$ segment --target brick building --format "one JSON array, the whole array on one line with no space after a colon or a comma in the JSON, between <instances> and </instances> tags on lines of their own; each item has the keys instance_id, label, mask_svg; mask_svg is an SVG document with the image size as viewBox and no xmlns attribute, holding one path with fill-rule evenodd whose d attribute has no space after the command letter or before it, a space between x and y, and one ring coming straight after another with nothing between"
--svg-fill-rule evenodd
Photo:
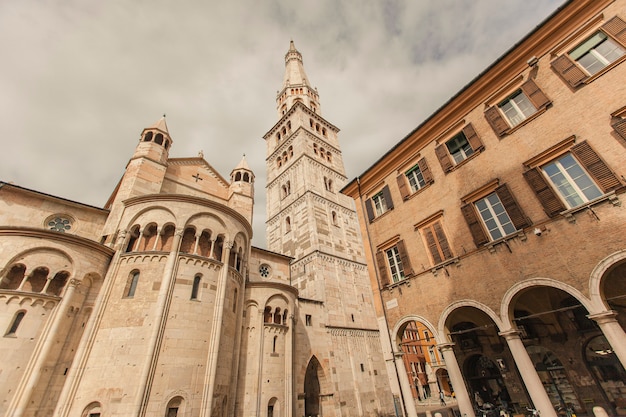
<instances>
[{"instance_id":1,"label":"brick building","mask_svg":"<svg viewBox=\"0 0 626 417\"><path fill-rule=\"evenodd\" d=\"M416 415L412 371L401 358L407 330L425 327L438 342L461 413L471 416L486 403L523 413L526 407L536 407L543 416L555 416L558 408L571 408L579 417L603 409L610 415L626 414L626 207L623 203L626 179L626 0L573 1L567 2L399 142L341 191L356 200L362 232L366 239L369 268L379 319L386 323L392 342L387 348L399 372L401 390L409 415Z\"/></svg>"}]
</instances>

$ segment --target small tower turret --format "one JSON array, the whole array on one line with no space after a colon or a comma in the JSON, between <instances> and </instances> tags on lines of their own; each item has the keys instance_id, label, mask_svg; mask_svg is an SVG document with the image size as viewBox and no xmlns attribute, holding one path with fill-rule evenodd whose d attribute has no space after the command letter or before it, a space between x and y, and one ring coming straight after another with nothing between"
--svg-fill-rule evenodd
<instances>
[{"instance_id":1,"label":"small tower turret","mask_svg":"<svg viewBox=\"0 0 626 417\"><path fill-rule=\"evenodd\" d=\"M241 161L239 163L232 171L230 176L231 182L229 189L229 206L241 212L252 224L252 217L254 198L254 174L248 165L244 154Z\"/></svg>"},{"instance_id":2,"label":"small tower turret","mask_svg":"<svg viewBox=\"0 0 626 417\"><path fill-rule=\"evenodd\" d=\"M132 159L140 157L144 157L160 163L165 164L168 158L169 150L173 142L170 136L165 119L165 114L163 117L153 125L143 130L141 134L140 141L136 149Z\"/></svg>"},{"instance_id":3,"label":"small tower turret","mask_svg":"<svg viewBox=\"0 0 626 417\"><path fill-rule=\"evenodd\" d=\"M285 71L284 78L281 90L277 93L277 107L279 119L297 102L302 102L314 112L320 114L321 112L319 101L319 96L316 89L312 88L304 70L302 56L300 52L296 49L293 41L290 41L290 46L288 51L285 56Z\"/></svg>"}]
</instances>

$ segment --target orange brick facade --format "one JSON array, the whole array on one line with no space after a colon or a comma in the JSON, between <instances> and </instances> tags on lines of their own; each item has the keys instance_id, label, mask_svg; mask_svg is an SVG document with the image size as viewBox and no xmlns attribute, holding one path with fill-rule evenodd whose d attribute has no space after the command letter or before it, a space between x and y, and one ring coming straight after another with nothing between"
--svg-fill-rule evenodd
<instances>
[{"instance_id":1,"label":"orange brick facade","mask_svg":"<svg viewBox=\"0 0 626 417\"><path fill-rule=\"evenodd\" d=\"M512 413L523 413L527 407L539 408L542 416L556 415L568 408L579 415L591 415L601 407L610 415L625 413L626 312L624 276L626 271L626 214L624 205L626 146L624 131L626 112L626 1L573 1L567 3L403 139L372 166L342 190L355 199L368 252L368 263L379 316L387 325L392 339L391 354L400 355L406 326L424 326L432 331L444 360L462 414L473 415L488 403ZM410 369L401 369L399 380L409 416L416 412ZM588 55L610 49L610 54L600 63ZM396 359L396 367L405 368L405 364Z\"/></svg>"}]
</instances>

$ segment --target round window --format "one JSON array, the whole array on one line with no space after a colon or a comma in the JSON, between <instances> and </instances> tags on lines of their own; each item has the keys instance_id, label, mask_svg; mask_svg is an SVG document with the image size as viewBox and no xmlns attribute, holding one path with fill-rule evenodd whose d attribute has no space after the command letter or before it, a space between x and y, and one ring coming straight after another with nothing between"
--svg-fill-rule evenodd
<instances>
[{"instance_id":1,"label":"round window","mask_svg":"<svg viewBox=\"0 0 626 417\"><path fill-rule=\"evenodd\" d=\"M71 222L68 218L60 217L53 217L48 221L47 225L50 231L51 230L57 231L61 232L64 232L71 229Z\"/></svg>"},{"instance_id":2,"label":"round window","mask_svg":"<svg viewBox=\"0 0 626 417\"><path fill-rule=\"evenodd\" d=\"M259 272L261 276L261 277L265 278L269 277L271 270L269 265L265 264L264 264L259 267Z\"/></svg>"}]
</instances>

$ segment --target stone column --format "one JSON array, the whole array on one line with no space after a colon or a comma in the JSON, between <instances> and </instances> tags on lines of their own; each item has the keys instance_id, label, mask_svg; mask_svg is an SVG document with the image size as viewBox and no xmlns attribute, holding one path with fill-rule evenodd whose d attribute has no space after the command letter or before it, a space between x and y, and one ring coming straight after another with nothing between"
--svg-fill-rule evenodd
<instances>
[{"instance_id":1,"label":"stone column","mask_svg":"<svg viewBox=\"0 0 626 417\"><path fill-rule=\"evenodd\" d=\"M58 399L53 415L56 417L68 417L75 395L84 373L90 352L96 340L98 326L101 321L115 281L113 278L116 274L119 268L119 259L126 244L128 230L120 230L116 241L111 242L111 247L116 250L110 262L110 267L106 273L103 280L103 285L94 304L94 309L89 318L86 328L80 341L73 361Z\"/></svg>"},{"instance_id":2,"label":"stone column","mask_svg":"<svg viewBox=\"0 0 626 417\"><path fill-rule=\"evenodd\" d=\"M293 378L294 372L294 363L293 359L295 343L294 335L296 320L293 311L289 316L287 324L289 327L287 330L285 337L285 383L285 417L293 417L295 412L294 402L293 399L297 392L295 386L295 379ZM295 304L292 309L295 310Z\"/></svg>"},{"instance_id":3,"label":"stone column","mask_svg":"<svg viewBox=\"0 0 626 417\"><path fill-rule=\"evenodd\" d=\"M46 283L40 292L41 294L45 294L53 278L54 278L55 274L49 274L46 280Z\"/></svg>"},{"instance_id":4,"label":"stone column","mask_svg":"<svg viewBox=\"0 0 626 417\"><path fill-rule=\"evenodd\" d=\"M200 236L201 238L201 233L200 233L195 236L195 241L193 249L191 253L195 255L197 255L197 249L199 244Z\"/></svg>"},{"instance_id":5,"label":"stone column","mask_svg":"<svg viewBox=\"0 0 626 417\"><path fill-rule=\"evenodd\" d=\"M229 263L230 252L233 242L229 242L225 241L223 247L223 253L224 260L220 272L219 282L217 286L215 301L215 305L209 343L209 348L204 385L205 385L200 413L200 417L207 417L211 416L216 375L219 356L219 349L222 331L222 323L229 269L228 263ZM233 399L228 400L233 401Z\"/></svg>"},{"instance_id":6,"label":"stone column","mask_svg":"<svg viewBox=\"0 0 626 417\"><path fill-rule=\"evenodd\" d=\"M49 320L49 324L40 335L38 342L32 355L33 360L30 361L22 379L19 384L11 402L8 407L6 415L14 417L20 417L24 415L29 404L32 394L38 383L43 369L51 350L56 344L56 336L65 316L65 313L71 301L76 288L80 285L80 281L72 278L68 285L62 299L57 306Z\"/></svg>"},{"instance_id":7,"label":"stone column","mask_svg":"<svg viewBox=\"0 0 626 417\"><path fill-rule=\"evenodd\" d=\"M547 394L523 343L520 338L518 330L511 329L498 334L504 337L507 343L526 388L535 408L540 411L541 417L556 417L557 415L548 395Z\"/></svg>"},{"instance_id":8,"label":"stone column","mask_svg":"<svg viewBox=\"0 0 626 417\"><path fill-rule=\"evenodd\" d=\"M414 399L412 395L411 387L410 382L408 378L407 372L402 358L403 352L394 352L394 360L396 367L397 371L403 400L405 407L406 412L408 417L416 417L417 413Z\"/></svg>"},{"instance_id":9,"label":"stone column","mask_svg":"<svg viewBox=\"0 0 626 417\"><path fill-rule=\"evenodd\" d=\"M214 251L215 243L216 239L210 239L210 251L209 258L214 259Z\"/></svg>"},{"instance_id":10,"label":"stone column","mask_svg":"<svg viewBox=\"0 0 626 417\"><path fill-rule=\"evenodd\" d=\"M154 244L151 250L154 251L156 251L158 246L158 242L159 242L161 236L162 228L158 227L156 231L156 236Z\"/></svg>"},{"instance_id":11,"label":"stone column","mask_svg":"<svg viewBox=\"0 0 626 417\"><path fill-rule=\"evenodd\" d=\"M626 334L616 318L617 312L612 310L588 315L587 317L595 321L598 325L624 368L626 368Z\"/></svg>"},{"instance_id":12,"label":"stone column","mask_svg":"<svg viewBox=\"0 0 626 417\"><path fill-rule=\"evenodd\" d=\"M467 388L455 355L453 350L454 344L452 343L446 343L437 345L442 354L448 375L453 386L460 413L465 416L471 417L475 417L473 406Z\"/></svg>"},{"instance_id":13,"label":"stone column","mask_svg":"<svg viewBox=\"0 0 626 417\"><path fill-rule=\"evenodd\" d=\"M26 269L25 267L24 274L24 275L17 290L18 291L23 291L23 288L30 276L30 273L26 273L29 272L27 267Z\"/></svg>"},{"instance_id":14,"label":"stone column","mask_svg":"<svg viewBox=\"0 0 626 417\"><path fill-rule=\"evenodd\" d=\"M145 416L150 395L151 388L160 348L167 320L167 314L169 310L178 262L178 255L183 234L183 229L178 228L174 235L172 245L163 273L163 278L157 299L155 323L148 345L150 350L146 361L142 370L141 379L139 380L140 388L138 392L137 409L136 415L140 417Z\"/></svg>"}]
</instances>

